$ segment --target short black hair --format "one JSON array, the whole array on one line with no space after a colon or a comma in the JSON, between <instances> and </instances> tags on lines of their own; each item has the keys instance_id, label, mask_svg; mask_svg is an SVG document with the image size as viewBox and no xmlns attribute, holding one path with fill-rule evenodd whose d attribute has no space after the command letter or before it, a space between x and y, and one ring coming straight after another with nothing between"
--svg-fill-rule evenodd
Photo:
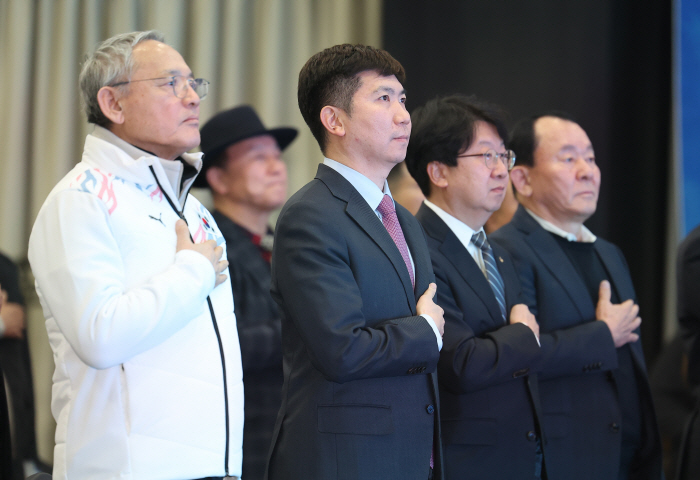
<instances>
[{"instance_id":1,"label":"short black hair","mask_svg":"<svg viewBox=\"0 0 700 480\"><path fill-rule=\"evenodd\" d=\"M507 131L504 121L504 113L500 107L480 100L475 96L457 95L434 98L421 107L416 108L412 114L412 129L405 162L410 173L416 181L426 197L431 193L431 183L427 171L428 164L434 161L453 167L457 165L457 158L459 154L470 147L474 140L475 130L477 121L483 121L494 126L503 141L507 142Z\"/></svg>"},{"instance_id":2,"label":"short black hair","mask_svg":"<svg viewBox=\"0 0 700 480\"><path fill-rule=\"evenodd\" d=\"M510 140L506 142L508 148L516 154L516 161L515 165L521 166L534 167L534 152L539 144L535 134L535 123L540 119L544 117L553 117L579 124L570 114L560 111L552 111L523 118L517 122L511 131L510 136Z\"/></svg>"},{"instance_id":3,"label":"short black hair","mask_svg":"<svg viewBox=\"0 0 700 480\"><path fill-rule=\"evenodd\" d=\"M298 104L302 115L324 154L327 138L325 129L320 119L320 113L323 107L329 105L343 109L350 116L353 96L362 84L358 74L367 71L373 71L382 76L395 76L402 85L405 80L405 71L401 64L386 51L365 45L340 44L326 49L312 56L302 68L299 74L298 91Z\"/></svg>"}]
</instances>

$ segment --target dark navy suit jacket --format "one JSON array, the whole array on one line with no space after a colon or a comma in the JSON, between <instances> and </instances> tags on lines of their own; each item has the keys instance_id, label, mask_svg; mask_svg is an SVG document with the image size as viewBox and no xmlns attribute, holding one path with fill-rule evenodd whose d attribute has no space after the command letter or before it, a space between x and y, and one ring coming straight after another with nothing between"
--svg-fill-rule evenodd
<instances>
[{"instance_id":1,"label":"dark navy suit jacket","mask_svg":"<svg viewBox=\"0 0 700 480\"><path fill-rule=\"evenodd\" d=\"M426 232L437 285L437 302L444 310L445 325L444 344L438 365L441 407L441 420L444 449L445 478L449 479L480 478L495 480L534 478L536 441L538 433L536 377L531 376L539 364L540 348L531 329L522 324L506 325L488 281L468 251L444 221L424 203L416 215ZM510 256L499 245L493 245L494 256L505 286L506 312L521 301L521 287Z\"/></svg>"},{"instance_id":2,"label":"dark navy suit jacket","mask_svg":"<svg viewBox=\"0 0 700 480\"><path fill-rule=\"evenodd\" d=\"M596 320L596 306L579 274L556 240L545 230L520 205L511 222L491 235L492 243L499 243L510 252L518 270L526 303L539 322L542 346L542 365L538 374L545 438L545 458L549 480L617 479L620 455L621 433L621 406L618 400L615 370L618 366L616 350L610 331L604 322ZM641 340L631 345L643 416L642 429L644 433L641 468L630 479L662 479L661 450L659 436L652 404ZM632 299L636 302L636 296L626 262L618 247L598 237L594 247L606 270L612 286L621 300Z\"/></svg>"},{"instance_id":3,"label":"dark navy suit jacket","mask_svg":"<svg viewBox=\"0 0 700 480\"><path fill-rule=\"evenodd\" d=\"M267 473L270 480L398 479L407 480L427 480L431 450L435 444L435 476L442 479L440 443L435 441L439 434L438 399L436 372L439 353L436 337L428 322L416 314L416 302L434 279L424 235L418 222L401 205L396 205L397 215L415 265L415 290L411 285L409 273L398 249L375 213L354 187L338 173L320 164L316 178L291 197L283 209L277 224L272 266L272 295L281 308L284 376L282 403L275 428Z\"/></svg>"}]
</instances>

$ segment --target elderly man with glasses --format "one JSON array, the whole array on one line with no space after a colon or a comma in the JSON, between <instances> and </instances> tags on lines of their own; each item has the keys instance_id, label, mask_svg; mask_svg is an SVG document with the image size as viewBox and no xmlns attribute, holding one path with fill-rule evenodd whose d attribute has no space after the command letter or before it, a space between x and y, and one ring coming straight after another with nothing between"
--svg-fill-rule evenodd
<instances>
[{"instance_id":1,"label":"elderly man with glasses","mask_svg":"<svg viewBox=\"0 0 700 480\"><path fill-rule=\"evenodd\" d=\"M521 300L521 286L510 256L501 248L489 245L483 227L493 212L500 208L508 187L508 172L515 160L515 155L503 145L508 134L497 109L472 97L457 95L432 100L412 113L413 127L406 157L407 167L427 198L416 215L425 230L437 286L437 303L444 309L445 329L438 366L445 479L478 478L501 480L542 478L543 460L534 375L540 358L539 329L534 317Z\"/></svg>"},{"instance_id":2,"label":"elderly man with glasses","mask_svg":"<svg viewBox=\"0 0 700 480\"><path fill-rule=\"evenodd\" d=\"M243 390L240 351L226 260L220 260L226 243L208 211L188 192L202 164L201 155L185 153L199 144L199 102L207 93L208 81L195 78L180 54L168 45L157 31L120 34L103 42L84 63L79 81L88 121L96 125L86 140L82 161L57 184L39 212L29 243L29 256L56 364L51 408L57 422L53 478L138 478L159 479L238 478L242 468Z\"/></svg>"}]
</instances>

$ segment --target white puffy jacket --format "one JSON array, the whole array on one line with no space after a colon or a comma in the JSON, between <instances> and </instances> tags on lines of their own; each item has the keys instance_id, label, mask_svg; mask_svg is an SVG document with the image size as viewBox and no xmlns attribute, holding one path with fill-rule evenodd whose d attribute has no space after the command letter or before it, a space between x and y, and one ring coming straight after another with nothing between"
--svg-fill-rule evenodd
<instances>
[{"instance_id":1,"label":"white puffy jacket","mask_svg":"<svg viewBox=\"0 0 700 480\"><path fill-rule=\"evenodd\" d=\"M243 418L243 389L240 351L229 280L215 288L215 271L206 257L191 250L176 251L175 225L181 208L195 243L214 238L220 245L225 241L208 211L186 191L178 197L171 183L173 162L162 161L123 143L129 153L117 146L121 140L97 126L95 134L87 136L82 161L54 188L40 210L30 238L29 257L43 311L56 366L53 379L52 410L57 423L53 479L183 479L241 474ZM200 155L182 155L187 162L201 169Z\"/></svg>"}]
</instances>

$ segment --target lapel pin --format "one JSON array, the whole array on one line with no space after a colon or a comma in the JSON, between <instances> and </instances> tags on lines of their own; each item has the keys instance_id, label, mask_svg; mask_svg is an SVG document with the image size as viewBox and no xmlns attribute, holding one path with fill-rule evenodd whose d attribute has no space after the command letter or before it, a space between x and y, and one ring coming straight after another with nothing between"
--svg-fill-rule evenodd
<instances>
[{"instance_id":1,"label":"lapel pin","mask_svg":"<svg viewBox=\"0 0 700 480\"><path fill-rule=\"evenodd\" d=\"M499 255L499 260L502 264L504 262L503 258L500 256Z\"/></svg>"}]
</instances>

